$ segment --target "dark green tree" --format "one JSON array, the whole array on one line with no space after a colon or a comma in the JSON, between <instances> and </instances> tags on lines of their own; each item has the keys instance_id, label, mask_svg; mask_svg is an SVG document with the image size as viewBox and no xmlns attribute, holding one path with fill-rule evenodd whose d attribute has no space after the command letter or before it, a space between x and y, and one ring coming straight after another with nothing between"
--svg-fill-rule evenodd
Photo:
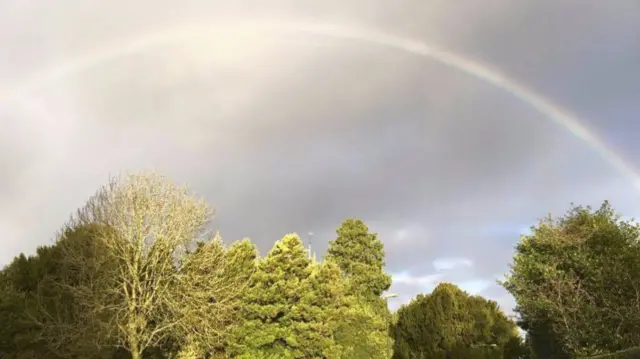
<instances>
[{"instance_id":1,"label":"dark green tree","mask_svg":"<svg viewBox=\"0 0 640 359\"><path fill-rule=\"evenodd\" d=\"M510 272L502 285L516 298L520 325L529 333L534 351L541 358L568 358L593 355L626 349L640 344L640 254L639 229L635 222L622 220L614 211L607 201L598 209L576 206L559 218L546 217L533 227L531 235L523 236L517 246Z\"/></svg>"},{"instance_id":2,"label":"dark green tree","mask_svg":"<svg viewBox=\"0 0 640 359\"><path fill-rule=\"evenodd\" d=\"M80 271L66 260L70 253L88 259L102 256L100 249L93 240L96 230L95 226L83 226L74 229L65 230L54 245L38 247L35 255L28 257L21 254L3 270L0 276L2 296L0 300L0 320L4 325L4 331L0 337L0 342L3 348L0 352L10 358L37 358L80 357L93 358L112 357L118 351L112 348L99 348L93 344L98 343L98 338L93 337L90 330L80 336L70 337L58 335L59 330L75 325L78 321L83 320L78 313L81 309L73 299L73 287L90 281L95 278L86 274L98 272L98 268L88 271ZM107 263L102 261L102 269L107 269Z\"/></svg>"},{"instance_id":3,"label":"dark green tree","mask_svg":"<svg viewBox=\"0 0 640 359\"><path fill-rule=\"evenodd\" d=\"M441 283L429 295L419 295L407 305L401 307L398 312L398 319L392 330L394 337L394 359L433 358L503 358L516 359L519 352L514 353L514 340L519 340L516 326L499 308L496 302L477 296L471 296L453 284ZM505 357L506 351L516 356Z\"/></svg>"},{"instance_id":4,"label":"dark green tree","mask_svg":"<svg viewBox=\"0 0 640 359\"><path fill-rule=\"evenodd\" d=\"M37 258L32 257L28 258L21 254L0 272L0 324L0 352L3 358L34 358L46 356L56 358L55 354L48 349L45 342L37 339L39 332L38 327L26 314L30 312L34 312L36 307L33 299L39 279L35 269Z\"/></svg>"},{"instance_id":5,"label":"dark green tree","mask_svg":"<svg viewBox=\"0 0 640 359\"><path fill-rule=\"evenodd\" d=\"M363 221L355 219L346 219L337 230L337 238L329 243L326 259L334 262L338 265L350 282L350 292L368 299L379 298L384 291L388 290L391 284L391 276L384 272L385 260L384 244L377 238L377 233L371 233Z\"/></svg>"}]
</instances>

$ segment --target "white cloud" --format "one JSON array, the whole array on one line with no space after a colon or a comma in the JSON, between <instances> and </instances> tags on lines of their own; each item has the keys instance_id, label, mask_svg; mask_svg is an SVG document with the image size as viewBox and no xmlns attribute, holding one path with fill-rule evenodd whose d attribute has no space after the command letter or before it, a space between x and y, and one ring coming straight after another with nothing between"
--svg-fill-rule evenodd
<instances>
[{"instance_id":1,"label":"white cloud","mask_svg":"<svg viewBox=\"0 0 640 359\"><path fill-rule=\"evenodd\" d=\"M442 274L430 274L418 276L412 276L407 273L401 273L392 275L393 283L409 285L422 287L427 288L431 288L435 287L442 277Z\"/></svg>"},{"instance_id":2,"label":"white cloud","mask_svg":"<svg viewBox=\"0 0 640 359\"><path fill-rule=\"evenodd\" d=\"M474 263L470 259L464 258L457 258L441 258L435 259L432 263L434 268L438 271L445 271L450 270L461 267L466 267L468 268L473 267Z\"/></svg>"},{"instance_id":3,"label":"white cloud","mask_svg":"<svg viewBox=\"0 0 640 359\"><path fill-rule=\"evenodd\" d=\"M490 280L484 279L472 279L474 280L463 281L454 283L463 290L473 295L479 294L490 287L496 283Z\"/></svg>"}]
</instances>

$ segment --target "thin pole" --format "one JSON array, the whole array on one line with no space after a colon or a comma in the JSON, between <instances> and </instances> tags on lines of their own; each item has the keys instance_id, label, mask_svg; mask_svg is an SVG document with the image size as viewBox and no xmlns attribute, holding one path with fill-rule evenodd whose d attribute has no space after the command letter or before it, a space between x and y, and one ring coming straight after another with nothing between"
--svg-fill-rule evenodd
<instances>
[{"instance_id":1,"label":"thin pole","mask_svg":"<svg viewBox=\"0 0 640 359\"><path fill-rule=\"evenodd\" d=\"M312 260L312 242L313 232L308 232L308 248L309 246L308 252L309 260Z\"/></svg>"}]
</instances>

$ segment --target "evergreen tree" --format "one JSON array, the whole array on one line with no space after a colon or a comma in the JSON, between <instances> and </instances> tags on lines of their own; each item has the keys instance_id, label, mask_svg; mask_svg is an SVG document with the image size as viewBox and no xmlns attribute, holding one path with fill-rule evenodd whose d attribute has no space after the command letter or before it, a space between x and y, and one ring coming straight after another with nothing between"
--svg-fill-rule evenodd
<instances>
[{"instance_id":1,"label":"evergreen tree","mask_svg":"<svg viewBox=\"0 0 640 359\"><path fill-rule=\"evenodd\" d=\"M354 296L347 296L347 309L343 311L343 314L335 331L335 339L337 344L341 346L347 355L346 358L363 359L367 358L378 359L385 359L391 357L391 353L392 339L389 335L389 328L390 320L388 310L377 305Z\"/></svg>"},{"instance_id":2,"label":"evergreen tree","mask_svg":"<svg viewBox=\"0 0 640 359\"><path fill-rule=\"evenodd\" d=\"M349 351L349 357L355 359L388 358L391 354L391 340L388 332L391 316L387 308L385 300L380 297L383 292L389 289L391 282L391 276L384 272L384 251L382 242L377 238L377 234L371 233L363 221L355 219L346 219L337 231L337 238L329 243L327 260L335 262L340 268L347 282L349 308L344 314L340 324L336 330L336 340L344 349Z\"/></svg>"},{"instance_id":3,"label":"evergreen tree","mask_svg":"<svg viewBox=\"0 0 640 359\"><path fill-rule=\"evenodd\" d=\"M228 265L226 275L230 277L241 278L235 282L238 282L247 285L251 277L256 270L257 261L259 257L257 248L248 238L242 239L244 240L234 242L226 251L225 255Z\"/></svg>"},{"instance_id":4,"label":"evergreen tree","mask_svg":"<svg viewBox=\"0 0 640 359\"><path fill-rule=\"evenodd\" d=\"M288 359L312 357L326 346L325 339L328 335L322 335L323 326L313 320L316 314L310 304L317 300L310 291L313 287L311 277L313 271L302 242L296 234L289 234L276 243L267 256L260 261L245 296L244 323L235 331L236 344L230 352L238 358L277 358Z\"/></svg>"},{"instance_id":5,"label":"evergreen tree","mask_svg":"<svg viewBox=\"0 0 640 359\"><path fill-rule=\"evenodd\" d=\"M376 233L370 233L368 228L363 221L355 219L346 219L337 231L337 237L334 241L330 241L326 258L335 262L350 281L350 292L356 295L363 296L368 299L378 297L391 286L391 276L384 272L384 259L385 255L382 242L378 239Z\"/></svg>"},{"instance_id":6,"label":"evergreen tree","mask_svg":"<svg viewBox=\"0 0 640 359\"><path fill-rule=\"evenodd\" d=\"M224 253L226 264L221 287L224 287L226 282L240 287L235 289L243 293L250 288L251 280L256 271L259 256L257 247L248 239L234 242ZM227 317L228 321L224 324L234 328L229 334L225 333L225 337L221 339L221 344L207 350L212 358L226 358L229 347L233 346L235 340L233 334L237 329L243 325L243 309L245 305L245 295L243 295L240 301L234 303L234 307L228 308L234 313Z\"/></svg>"},{"instance_id":7,"label":"evergreen tree","mask_svg":"<svg viewBox=\"0 0 640 359\"><path fill-rule=\"evenodd\" d=\"M312 264L312 273L303 285L304 293L299 304L293 308L294 328L299 343L305 354L304 358L313 358L342 359L345 354L342 347L336 344L334 334L340 319L344 315L346 307L345 297L346 285L339 268L333 262L326 262L319 264Z\"/></svg>"},{"instance_id":8,"label":"evergreen tree","mask_svg":"<svg viewBox=\"0 0 640 359\"><path fill-rule=\"evenodd\" d=\"M212 240L199 243L197 249L184 257L179 272L181 276L194 278L187 280L181 295L184 299L180 305L179 313L184 317L184 329L176 331L177 339L183 344L180 350L179 357L186 358L195 355L199 357L212 354L220 356L225 352L225 348L228 344L232 330L241 318L240 311L244 303L242 297L247 286L247 281L252 271L251 267L257 255L257 250L248 241L237 244L228 249L224 247L221 237L217 234Z\"/></svg>"},{"instance_id":9,"label":"evergreen tree","mask_svg":"<svg viewBox=\"0 0 640 359\"><path fill-rule=\"evenodd\" d=\"M395 339L394 358L399 359L426 358L467 358L516 359L521 353L514 348L519 339L515 324L507 318L494 302L478 296L471 296L454 285L447 283L441 283L429 295L419 295L409 304L400 308L398 312L398 320L393 329Z\"/></svg>"}]
</instances>

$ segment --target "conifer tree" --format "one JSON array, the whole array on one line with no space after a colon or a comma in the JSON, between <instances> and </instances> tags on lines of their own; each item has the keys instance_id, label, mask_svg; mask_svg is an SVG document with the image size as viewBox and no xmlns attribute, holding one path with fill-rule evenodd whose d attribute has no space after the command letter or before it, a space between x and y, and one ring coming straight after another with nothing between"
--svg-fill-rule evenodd
<instances>
[{"instance_id":1,"label":"conifer tree","mask_svg":"<svg viewBox=\"0 0 640 359\"><path fill-rule=\"evenodd\" d=\"M394 326L393 331L395 338L394 359L431 358L458 358L463 359L488 358L515 359L521 355L521 345L515 324L499 309L496 302L477 296L471 296L451 283L441 283L428 295L419 295L409 304L400 308L398 312L398 321Z\"/></svg>"},{"instance_id":2,"label":"conifer tree","mask_svg":"<svg viewBox=\"0 0 640 359\"><path fill-rule=\"evenodd\" d=\"M248 238L242 239L244 240L234 242L226 251L225 256L228 264L226 276L238 278L237 282L246 285L256 270L257 261L259 257L257 248Z\"/></svg>"},{"instance_id":3,"label":"conifer tree","mask_svg":"<svg viewBox=\"0 0 640 359\"><path fill-rule=\"evenodd\" d=\"M303 285L304 293L299 304L293 309L293 317L295 321L294 329L306 358L316 358L339 359L344 357L343 348L335 343L334 334L340 319L344 315L346 307L345 297L346 285L339 268L331 261L313 265L311 274Z\"/></svg>"},{"instance_id":4,"label":"conifer tree","mask_svg":"<svg viewBox=\"0 0 640 359\"><path fill-rule=\"evenodd\" d=\"M227 248L224 254L226 264L224 274L223 283L230 283L240 286L234 290L244 292L249 288L251 280L256 271L259 256L257 247L248 239L246 238L242 240L234 242L231 246ZM241 300L233 303L235 305L229 308L232 313L227 317L228 321L224 324L233 328L229 334L225 333L225 337L221 339L221 344L207 350L211 358L227 358L228 350L234 343L234 334L235 330L243 325L243 309L245 305L244 295Z\"/></svg>"},{"instance_id":5,"label":"conifer tree","mask_svg":"<svg viewBox=\"0 0 640 359\"><path fill-rule=\"evenodd\" d=\"M305 295L304 290L305 282L311 274L310 262L301 240L296 234L289 234L276 243L264 259L260 261L244 298L244 322L235 332L236 345L230 350L239 358L299 358L303 357L304 352L294 327L296 316L293 309L301 304L301 299Z\"/></svg>"},{"instance_id":6,"label":"conifer tree","mask_svg":"<svg viewBox=\"0 0 640 359\"><path fill-rule=\"evenodd\" d=\"M349 351L349 357L354 359L389 358L391 354L391 342L388 330L391 318L385 302L380 296L384 291L388 290L391 284L391 276L384 272L384 251L382 242L377 238L377 234L371 233L363 221L356 219L346 219L337 231L337 238L329 243L327 260L334 262L340 267L347 282L349 308L344 314L335 332L336 340L345 350Z\"/></svg>"},{"instance_id":7,"label":"conifer tree","mask_svg":"<svg viewBox=\"0 0 640 359\"><path fill-rule=\"evenodd\" d=\"M239 311L243 304L242 293L246 285L246 281L244 277L244 260L252 258L252 254L238 253L237 248L232 251L225 248L218 233L213 240L200 243L196 251L184 257L180 272L182 276L190 278L188 287L184 287L180 295L184 299L179 308L174 309L184 318L186 330L181 330L176 332L183 345L180 354L183 358L200 353L201 357L208 353L222 353L229 339L230 333L236 322L241 319ZM253 260L256 253L254 247ZM219 314L224 310L224 315Z\"/></svg>"},{"instance_id":8,"label":"conifer tree","mask_svg":"<svg viewBox=\"0 0 640 359\"><path fill-rule=\"evenodd\" d=\"M368 228L363 221L356 219L346 219L337 231L337 238L329 243L327 259L334 261L350 281L350 291L354 294L368 298L380 296L384 291L388 290L391 284L391 276L384 272L384 259L385 255L382 242L378 239L376 233L370 233Z\"/></svg>"}]
</instances>

